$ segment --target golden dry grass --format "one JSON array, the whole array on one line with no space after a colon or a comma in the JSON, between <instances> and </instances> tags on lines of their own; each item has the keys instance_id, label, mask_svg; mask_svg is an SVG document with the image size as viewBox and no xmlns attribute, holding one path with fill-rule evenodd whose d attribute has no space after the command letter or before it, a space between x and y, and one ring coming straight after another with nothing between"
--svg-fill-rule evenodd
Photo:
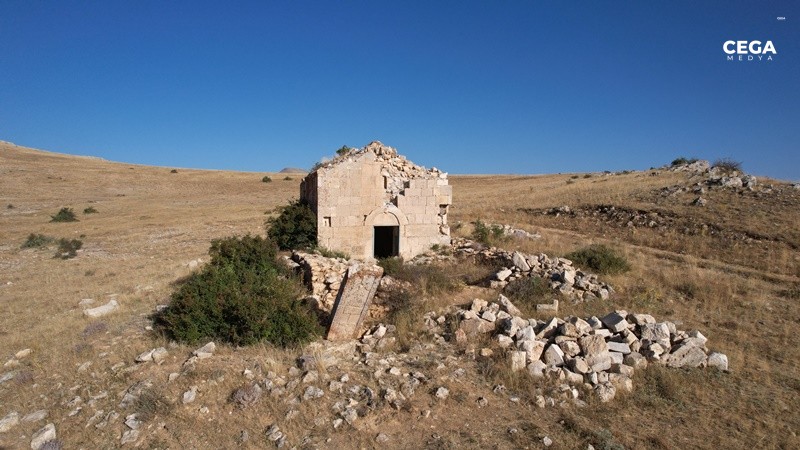
<instances>
[{"instance_id":1,"label":"golden dry grass","mask_svg":"<svg viewBox=\"0 0 800 450\"><path fill-rule=\"evenodd\" d=\"M221 346L212 360L168 384L167 373L178 372L193 348L171 344L143 331L155 306L167 302L175 281L189 273L188 262L206 255L210 240L230 235L263 232L264 213L298 195L299 175L289 182L273 174L273 183L261 183L262 174L148 167L54 154L0 143L0 364L25 347L34 351L16 367L0 367L0 374L13 370L27 375L0 385L0 415L46 409L68 448L105 448L117 446L124 426L86 427L91 407L71 418L68 400L80 395L84 403L106 390L109 398L106 412L116 408L122 392L136 381L148 379L171 406L155 413L142 444L151 448L264 448L263 430L278 421L290 436L316 435L306 448L539 448L545 434L555 441L553 448L604 448L619 444L629 448L797 448L800 423L800 309L796 295L800 264L797 248L800 198L789 190L760 197L722 192L708 192L709 207L690 207L691 193L665 199L653 194L659 188L687 182L687 175L664 172L655 177L643 173L571 179L569 175L523 176L455 176L451 223L476 220L510 224L542 233L542 240L510 241L507 248L558 255L594 243L607 243L626 255L634 270L608 278L618 293L611 301L574 305L563 303L559 315L599 315L618 307L682 322L682 329L699 329L709 337L709 346L730 356L732 372L650 370L636 375L634 392L605 405L591 403L587 408L534 408L491 393L492 383L509 375L481 374L480 362L458 359L471 375L456 381L436 371L437 361L420 361L438 376L431 384L449 386L452 397L438 404L426 393L417 394L403 411L384 410L341 432L313 421L330 413L318 403L291 405L266 398L255 407L240 411L226 400L232 391L246 382L241 371L285 373L300 350L280 351L265 345L239 349ZM530 215L519 209L606 204L646 210L659 209L764 238L748 242L731 242L707 236L689 236L678 232L616 227L581 219ZM53 260L53 250L19 249L30 233L84 240L84 250L73 260ZM122 306L118 312L98 320L85 319L77 302L87 297L104 304L113 294ZM496 295L489 290L469 288L455 294L426 300L426 308L468 302L472 297ZM45 423L20 424L12 433L0 434L0 446L27 447L29 436ZM141 351L165 345L170 353L164 365L134 365L133 360ZM48 219L62 207L73 207L80 222L51 224ZM181 406L179 396L193 384L199 387L197 402ZM510 388L535 388L533 380L505 378ZM386 445L373 441L379 431L392 436ZM247 430L252 439L243 445L236 440L241 430ZM477 411L476 397L487 396L490 405ZM291 407L300 413L292 422L283 420ZM98 214L81 214L88 205L97 208ZM92 362L86 371L77 371L84 362ZM427 420L419 413L430 410Z\"/></svg>"}]
</instances>

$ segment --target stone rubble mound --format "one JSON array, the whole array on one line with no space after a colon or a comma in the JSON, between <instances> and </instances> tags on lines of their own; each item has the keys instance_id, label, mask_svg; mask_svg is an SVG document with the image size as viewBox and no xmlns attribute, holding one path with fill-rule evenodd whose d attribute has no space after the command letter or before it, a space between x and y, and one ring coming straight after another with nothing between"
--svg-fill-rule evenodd
<instances>
[{"instance_id":1,"label":"stone rubble mound","mask_svg":"<svg viewBox=\"0 0 800 450\"><path fill-rule=\"evenodd\" d=\"M548 281L551 288L559 292L574 302L579 302L597 299L607 299L614 290L610 285L600 281L596 275L585 272L573 266L573 262L565 258L551 257L543 253L535 254L527 254L516 251L512 252L496 248L482 248L474 242L464 238L454 238L453 243L456 254L475 256L484 260L500 262L503 266L488 283L490 288L503 288L513 281L525 277L538 276Z\"/></svg>"},{"instance_id":2,"label":"stone rubble mound","mask_svg":"<svg viewBox=\"0 0 800 450\"><path fill-rule=\"evenodd\" d=\"M660 364L675 368L713 367L725 371L729 370L727 355L708 351L706 337L698 330L686 331L678 330L675 323L668 321L658 322L652 315L631 313L619 309L600 318L594 316L584 319L572 316L547 320L524 319L517 308L501 294L496 302L475 299L468 309L458 309L454 315L461 321L454 338L458 343L467 344L470 339L483 334L490 335L496 345L507 350L510 371L526 370L534 377L551 377L573 387L583 387L593 392L604 402L611 400L619 390L631 391L634 372L651 364ZM436 329L440 323L427 316L428 329ZM578 389L570 389L576 400L579 396Z\"/></svg>"},{"instance_id":3,"label":"stone rubble mound","mask_svg":"<svg viewBox=\"0 0 800 450\"><path fill-rule=\"evenodd\" d=\"M417 178L440 179L447 180L447 174L434 167L430 169L415 164L399 154L395 148L383 144L379 141L374 141L360 149L353 149L326 162L321 163L317 170L327 168L348 161L353 161L361 157L369 151L376 156L376 160L382 165L382 174L387 180L386 190L390 193L393 198L405 189L409 180Z\"/></svg>"},{"instance_id":4,"label":"stone rubble mound","mask_svg":"<svg viewBox=\"0 0 800 450\"><path fill-rule=\"evenodd\" d=\"M299 251L294 251L290 258L285 259L286 263L293 269L301 273L305 284L312 290L312 296L316 299L318 308L327 312L331 312L343 279L351 263L342 258L329 258L318 254Z\"/></svg>"}]
</instances>

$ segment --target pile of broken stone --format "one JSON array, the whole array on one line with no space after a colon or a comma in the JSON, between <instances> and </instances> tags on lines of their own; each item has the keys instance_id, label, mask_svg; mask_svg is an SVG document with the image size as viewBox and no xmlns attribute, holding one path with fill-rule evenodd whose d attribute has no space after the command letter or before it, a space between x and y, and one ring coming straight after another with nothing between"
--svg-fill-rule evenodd
<instances>
[{"instance_id":1,"label":"pile of broken stone","mask_svg":"<svg viewBox=\"0 0 800 450\"><path fill-rule=\"evenodd\" d=\"M574 302L579 302L597 299L606 299L614 292L611 286L599 280L597 275L585 272L573 266L573 262L568 259L559 257L551 257L543 253L535 254L527 254L516 251L512 252L496 248L482 248L474 242L464 238L454 238L453 243L457 255L471 255L486 260L500 261L503 266L488 283L490 288L504 288L512 281L525 277L538 276L548 281L551 288L559 292Z\"/></svg>"},{"instance_id":2,"label":"pile of broken stone","mask_svg":"<svg viewBox=\"0 0 800 450\"><path fill-rule=\"evenodd\" d=\"M284 257L287 265L293 270L300 272L306 285L311 289L313 298L317 301L316 307L327 312L331 311L345 274L351 263L342 258L329 258L318 254L299 251L294 251L290 258Z\"/></svg>"},{"instance_id":3,"label":"pile of broken stone","mask_svg":"<svg viewBox=\"0 0 800 450\"><path fill-rule=\"evenodd\" d=\"M584 319L578 317L554 318L547 321L521 318L521 312L502 293L495 303L475 298L469 309L458 309L455 314L460 320L460 325L455 334L455 341L466 345L470 338L482 334L492 334L494 342L500 347L508 350L511 371L527 370L534 377L551 376L573 387L583 386L594 391L603 402L613 399L618 390L631 391L634 371L645 368L649 364L660 364L675 368L713 367L727 372L728 360L726 354L708 351L706 337L697 330L687 332L677 329L675 323L667 321L658 322L651 315L630 313L619 309L601 318L591 317ZM492 349L487 348L480 350L483 356L491 355ZM434 320L427 326L434 328L439 324ZM579 390L573 389L574 396L579 395Z\"/></svg>"}]
</instances>

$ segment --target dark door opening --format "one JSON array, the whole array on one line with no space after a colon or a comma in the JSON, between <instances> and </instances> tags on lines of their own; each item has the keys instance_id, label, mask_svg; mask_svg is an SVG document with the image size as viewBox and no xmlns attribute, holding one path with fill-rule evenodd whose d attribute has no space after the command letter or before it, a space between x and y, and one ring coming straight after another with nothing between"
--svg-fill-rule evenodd
<instances>
[{"instance_id":1,"label":"dark door opening","mask_svg":"<svg viewBox=\"0 0 800 450\"><path fill-rule=\"evenodd\" d=\"M380 258L399 256L399 226L374 226L374 258Z\"/></svg>"}]
</instances>

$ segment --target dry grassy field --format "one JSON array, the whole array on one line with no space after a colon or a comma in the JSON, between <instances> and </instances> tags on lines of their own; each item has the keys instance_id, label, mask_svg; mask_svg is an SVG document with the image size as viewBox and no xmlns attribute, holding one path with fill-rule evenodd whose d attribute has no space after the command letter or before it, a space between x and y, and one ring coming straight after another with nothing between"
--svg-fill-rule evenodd
<instances>
[{"instance_id":1,"label":"dry grassy field","mask_svg":"<svg viewBox=\"0 0 800 450\"><path fill-rule=\"evenodd\" d=\"M207 258L211 240L232 235L264 234L265 213L297 196L301 175L229 172L150 167L56 154L0 143L0 365L0 377L11 374L0 386L0 418L47 409L46 419L22 422L0 435L0 448L29 448L32 433L53 422L64 448L113 448L121 445L126 414L146 415L137 440L125 446L144 448L262 448L274 445L265 439L264 430L278 423L294 448L542 448L544 435L554 442L549 448L756 448L800 448L800 227L800 191L781 181L761 179L755 191L717 189L701 194L709 203L703 207L691 205L697 193L665 194L664 188L697 182L687 174L662 170L616 174L568 174L533 176L450 176L454 197L450 221L456 235L468 235L473 220L507 224L542 234L541 240L510 240L504 248L561 255L593 243L604 243L624 254L633 268L625 274L604 277L617 290L612 299L573 305L563 301L558 317L600 315L616 309L645 313L701 331L709 338L709 347L729 355L731 371L648 369L634 376L634 390L606 404L590 401L587 407L537 407L527 400L540 382L487 369L457 351L416 353L414 363L433 381L401 410L384 406L351 426L334 429L330 422L333 394L313 403L266 396L252 407L240 410L229 401L231 392L249 381L242 372L285 374L302 350L262 346L237 348L221 345L213 357L171 383L167 375L178 371L195 348L168 342L146 330L156 306L167 303L176 281L191 273L190 262ZM21 248L31 233L83 241L77 258L54 259L55 248ZM473 287L425 301L434 308L497 295L493 290ZM140 381L151 382L155 401L120 407L126 389ZM78 303L91 298L95 307L115 298L120 310L100 319L87 319ZM602 204L652 218L655 225L638 225L598 211ZM162 365L134 363L136 355L160 345L170 352ZM79 221L64 223L49 222L62 207L73 208ZM520 402L492 392L498 381L520 392ZM450 399L438 402L428 390L441 383L450 387ZM369 385L371 371L349 368L353 381ZM198 400L183 405L181 395L192 386L198 386ZM563 206L588 213L552 215L546 210ZM475 399L489 398L488 406L477 409ZM466 369L462 376L449 376L455 367ZM13 358L22 349L32 349L29 356ZM120 415L97 427L112 411ZM378 432L388 436L387 442L375 442Z\"/></svg>"}]
</instances>

